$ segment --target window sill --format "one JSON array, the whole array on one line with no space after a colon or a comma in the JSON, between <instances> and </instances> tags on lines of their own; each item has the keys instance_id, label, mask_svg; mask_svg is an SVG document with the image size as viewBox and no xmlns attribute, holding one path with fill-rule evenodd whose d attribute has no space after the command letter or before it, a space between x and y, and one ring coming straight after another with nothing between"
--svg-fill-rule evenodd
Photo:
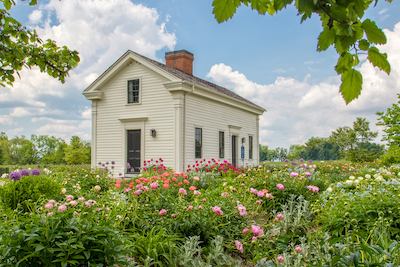
<instances>
[{"instance_id":1,"label":"window sill","mask_svg":"<svg viewBox=\"0 0 400 267\"><path fill-rule=\"evenodd\" d=\"M141 105L141 102L137 103L130 103L124 105L126 106L132 106L137 105Z\"/></svg>"}]
</instances>

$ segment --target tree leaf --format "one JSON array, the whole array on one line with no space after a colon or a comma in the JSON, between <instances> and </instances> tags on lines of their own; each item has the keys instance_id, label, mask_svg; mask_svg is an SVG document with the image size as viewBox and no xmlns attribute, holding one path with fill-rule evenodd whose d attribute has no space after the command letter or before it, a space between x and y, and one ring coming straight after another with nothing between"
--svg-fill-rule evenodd
<instances>
[{"instance_id":1,"label":"tree leaf","mask_svg":"<svg viewBox=\"0 0 400 267\"><path fill-rule=\"evenodd\" d=\"M263 15L267 12L269 7L271 4L270 0L250 0L251 6L251 8L257 10L259 14L263 14Z\"/></svg>"},{"instance_id":2,"label":"tree leaf","mask_svg":"<svg viewBox=\"0 0 400 267\"><path fill-rule=\"evenodd\" d=\"M385 52L384 54L380 53L378 49L375 47L370 47L368 51L368 59L374 66L379 68L379 69L384 71L388 74L390 74L391 67L390 64L387 59L387 55Z\"/></svg>"},{"instance_id":3,"label":"tree leaf","mask_svg":"<svg viewBox=\"0 0 400 267\"><path fill-rule=\"evenodd\" d=\"M359 49L366 51L369 49L370 45L370 44L367 40L363 39L361 40L360 40L358 45L359 47Z\"/></svg>"},{"instance_id":4,"label":"tree leaf","mask_svg":"<svg viewBox=\"0 0 400 267\"><path fill-rule=\"evenodd\" d=\"M367 37L370 43L381 44L385 44L387 41L386 37L384 33L381 29L377 27L375 22L370 20L371 19L367 19L362 23L362 27L365 31L367 35Z\"/></svg>"},{"instance_id":5,"label":"tree leaf","mask_svg":"<svg viewBox=\"0 0 400 267\"><path fill-rule=\"evenodd\" d=\"M358 97L361 93L362 87L362 76L360 72L356 70L352 69L348 71L347 71L342 74L342 83L340 87L340 92L342 95L347 104L348 104L353 100Z\"/></svg>"},{"instance_id":6,"label":"tree leaf","mask_svg":"<svg viewBox=\"0 0 400 267\"><path fill-rule=\"evenodd\" d=\"M213 13L218 22L220 23L229 19L230 18L232 18L235 13L237 8L241 5L241 1L239 0L214 0L213 2L214 10L213 8Z\"/></svg>"},{"instance_id":7,"label":"tree leaf","mask_svg":"<svg viewBox=\"0 0 400 267\"><path fill-rule=\"evenodd\" d=\"M336 33L334 29L330 29L327 27L325 27L323 31L320 34L318 38L318 42L317 49L319 51L323 51L327 49L333 44L335 43Z\"/></svg>"},{"instance_id":8,"label":"tree leaf","mask_svg":"<svg viewBox=\"0 0 400 267\"><path fill-rule=\"evenodd\" d=\"M339 57L337 65L336 64L335 69L338 74L342 74L345 72L351 70L354 65L354 59L353 55L347 52L345 53L344 53Z\"/></svg>"}]
</instances>

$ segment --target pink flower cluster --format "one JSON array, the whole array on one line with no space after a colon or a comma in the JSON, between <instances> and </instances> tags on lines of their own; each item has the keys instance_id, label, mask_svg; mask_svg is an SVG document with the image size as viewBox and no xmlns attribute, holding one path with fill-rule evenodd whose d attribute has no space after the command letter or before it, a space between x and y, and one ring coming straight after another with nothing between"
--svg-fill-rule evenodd
<instances>
[{"instance_id":1,"label":"pink flower cluster","mask_svg":"<svg viewBox=\"0 0 400 267\"><path fill-rule=\"evenodd\" d=\"M151 182L150 187L153 191L154 190L158 187L159 184L156 182L152 183Z\"/></svg>"},{"instance_id":2,"label":"pink flower cluster","mask_svg":"<svg viewBox=\"0 0 400 267\"><path fill-rule=\"evenodd\" d=\"M201 195L201 192L197 190L196 189L193 193L195 194L193 195Z\"/></svg>"},{"instance_id":3,"label":"pink flower cluster","mask_svg":"<svg viewBox=\"0 0 400 267\"><path fill-rule=\"evenodd\" d=\"M307 186L308 189L314 192L319 192L319 188L316 186L308 185L310 186Z\"/></svg>"},{"instance_id":4,"label":"pink flower cluster","mask_svg":"<svg viewBox=\"0 0 400 267\"><path fill-rule=\"evenodd\" d=\"M246 216L247 214L246 208L242 205L240 203L237 207L237 209L238 209L241 216Z\"/></svg>"},{"instance_id":5,"label":"pink flower cluster","mask_svg":"<svg viewBox=\"0 0 400 267\"><path fill-rule=\"evenodd\" d=\"M159 215L161 215L161 216L166 214L168 212L164 209L162 209L161 211L160 209Z\"/></svg>"},{"instance_id":6,"label":"pink flower cluster","mask_svg":"<svg viewBox=\"0 0 400 267\"><path fill-rule=\"evenodd\" d=\"M252 233L258 235L256 236L260 236L264 233L260 226L252 225L251 227L251 231Z\"/></svg>"},{"instance_id":7,"label":"pink flower cluster","mask_svg":"<svg viewBox=\"0 0 400 267\"><path fill-rule=\"evenodd\" d=\"M274 198L272 194L267 193L265 196L267 198L273 199Z\"/></svg>"},{"instance_id":8,"label":"pink flower cluster","mask_svg":"<svg viewBox=\"0 0 400 267\"><path fill-rule=\"evenodd\" d=\"M228 197L230 195L227 193L221 193L221 196L224 197Z\"/></svg>"},{"instance_id":9,"label":"pink flower cluster","mask_svg":"<svg viewBox=\"0 0 400 267\"><path fill-rule=\"evenodd\" d=\"M253 188L250 188L250 192L254 194L257 194L258 192L258 190Z\"/></svg>"},{"instance_id":10,"label":"pink flower cluster","mask_svg":"<svg viewBox=\"0 0 400 267\"><path fill-rule=\"evenodd\" d=\"M179 194L180 193L184 195L187 195L187 191L183 188L180 188L179 190Z\"/></svg>"},{"instance_id":11,"label":"pink flower cluster","mask_svg":"<svg viewBox=\"0 0 400 267\"><path fill-rule=\"evenodd\" d=\"M290 176L295 177L295 178L299 176L300 175L296 172L292 172L291 171Z\"/></svg>"},{"instance_id":12,"label":"pink flower cluster","mask_svg":"<svg viewBox=\"0 0 400 267\"><path fill-rule=\"evenodd\" d=\"M280 212L277 216L278 217L274 219L277 223L278 221L283 219L284 217Z\"/></svg>"},{"instance_id":13,"label":"pink flower cluster","mask_svg":"<svg viewBox=\"0 0 400 267\"><path fill-rule=\"evenodd\" d=\"M276 185L276 187L280 190L284 190L284 185L279 183L279 184Z\"/></svg>"},{"instance_id":14,"label":"pink flower cluster","mask_svg":"<svg viewBox=\"0 0 400 267\"><path fill-rule=\"evenodd\" d=\"M239 251L242 253L243 253L243 245L240 241L236 240L235 239L235 243L236 247L238 250Z\"/></svg>"},{"instance_id":15,"label":"pink flower cluster","mask_svg":"<svg viewBox=\"0 0 400 267\"><path fill-rule=\"evenodd\" d=\"M223 212L219 206L214 206L212 209L213 212L219 214L217 215L222 215L223 213Z\"/></svg>"},{"instance_id":16,"label":"pink flower cluster","mask_svg":"<svg viewBox=\"0 0 400 267\"><path fill-rule=\"evenodd\" d=\"M263 191L258 191L257 194L258 197L264 197L264 195L265 195Z\"/></svg>"}]
</instances>

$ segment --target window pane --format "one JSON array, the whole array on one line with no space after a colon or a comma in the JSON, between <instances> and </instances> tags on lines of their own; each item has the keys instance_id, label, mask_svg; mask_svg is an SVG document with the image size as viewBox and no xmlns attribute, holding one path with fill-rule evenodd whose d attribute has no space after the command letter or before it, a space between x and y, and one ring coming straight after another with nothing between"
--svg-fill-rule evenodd
<instances>
[{"instance_id":1,"label":"window pane","mask_svg":"<svg viewBox=\"0 0 400 267\"><path fill-rule=\"evenodd\" d=\"M139 101L139 79L135 79L137 80L132 80L128 81L128 103L138 103Z\"/></svg>"},{"instance_id":2,"label":"window pane","mask_svg":"<svg viewBox=\"0 0 400 267\"><path fill-rule=\"evenodd\" d=\"M195 158L201 158L202 156L201 149L202 151L202 129L200 128L195 128Z\"/></svg>"},{"instance_id":3,"label":"window pane","mask_svg":"<svg viewBox=\"0 0 400 267\"><path fill-rule=\"evenodd\" d=\"M219 134L219 158L224 158L224 132L220 131Z\"/></svg>"},{"instance_id":4,"label":"window pane","mask_svg":"<svg viewBox=\"0 0 400 267\"><path fill-rule=\"evenodd\" d=\"M249 136L249 159L253 159L253 136Z\"/></svg>"}]
</instances>

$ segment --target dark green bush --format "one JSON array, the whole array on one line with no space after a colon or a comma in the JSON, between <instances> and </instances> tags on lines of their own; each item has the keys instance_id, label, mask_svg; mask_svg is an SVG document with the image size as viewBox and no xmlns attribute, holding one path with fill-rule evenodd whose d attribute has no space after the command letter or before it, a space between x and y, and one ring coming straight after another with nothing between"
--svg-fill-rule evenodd
<instances>
[{"instance_id":1,"label":"dark green bush","mask_svg":"<svg viewBox=\"0 0 400 267\"><path fill-rule=\"evenodd\" d=\"M29 207L28 200L35 202L42 199L46 199L57 198L60 194L61 187L54 179L44 176L41 175L37 176L29 176L23 177L18 181L11 181L5 184L3 188L1 188L0 193L0 198L5 208L16 209L20 204L20 208L25 212L29 212Z\"/></svg>"}]
</instances>

